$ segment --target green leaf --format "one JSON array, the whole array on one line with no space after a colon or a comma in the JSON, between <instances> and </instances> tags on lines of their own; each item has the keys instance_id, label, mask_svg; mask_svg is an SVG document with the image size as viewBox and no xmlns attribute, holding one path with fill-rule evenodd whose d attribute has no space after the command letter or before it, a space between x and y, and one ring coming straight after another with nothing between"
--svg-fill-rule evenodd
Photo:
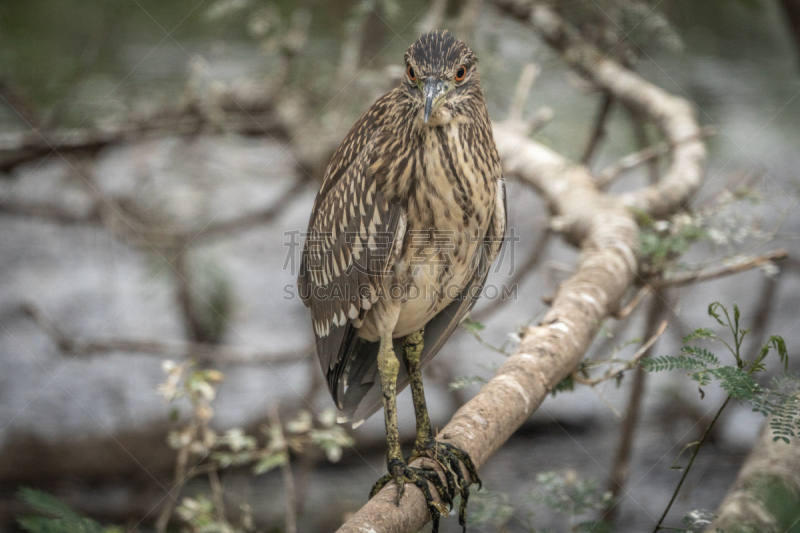
<instances>
[{"instance_id":1,"label":"green leaf","mask_svg":"<svg viewBox=\"0 0 800 533\"><path fill-rule=\"evenodd\" d=\"M729 321L724 323L718 311L721 308L724 312L727 319L727 309L719 302L714 302L709 305L708 309L708 313L711 317L715 318L718 323L722 326L729 327L730 325Z\"/></svg>"},{"instance_id":2,"label":"green leaf","mask_svg":"<svg viewBox=\"0 0 800 533\"><path fill-rule=\"evenodd\" d=\"M709 374L720 379L720 386L733 398L743 398L750 399L760 392L760 387L750 374L736 367L727 366L708 370Z\"/></svg>"},{"instance_id":3,"label":"green leaf","mask_svg":"<svg viewBox=\"0 0 800 533\"><path fill-rule=\"evenodd\" d=\"M558 392L566 392L573 391L575 387L575 383L574 379L572 375L569 375L559 382L558 382L551 392L554 397Z\"/></svg>"},{"instance_id":4,"label":"green leaf","mask_svg":"<svg viewBox=\"0 0 800 533\"><path fill-rule=\"evenodd\" d=\"M22 528L32 533L103 533L103 527L93 520L82 517L76 513L66 505L53 496L44 492L29 488L21 488L18 494L21 499L30 505L39 513L53 515L54 518L35 516L21 517L18 522Z\"/></svg>"},{"instance_id":5,"label":"green leaf","mask_svg":"<svg viewBox=\"0 0 800 533\"><path fill-rule=\"evenodd\" d=\"M720 363L717 357L711 352L705 349L701 348L688 346L685 346L680 350L685 354L693 356L697 359L703 361L706 365L713 366L719 366Z\"/></svg>"},{"instance_id":6,"label":"green leaf","mask_svg":"<svg viewBox=\"0 0 800 533\"><path fill-rule=\"evenodd\" d=\"M282 466L288 462L288 453L284 450L276 450L268 453L254 466L253 471L254 474L259 475L267 472L277 467Z\"/></svg>"},{"instance_id":7,"label":"green leaf","mask_svg":"<svg viewBox=\"0 0 800 533\"><path fill-rule=\"evenodd\" d=\"M472 321L467 319L462 322L461 326L468 331L474 333L479 332L485 329L485 325L481 323L476 321Z\"/></svg>"},{"instance_id":8,"label":"green leaf","mask_svg":"<svg viewBox=\"0 0 800 533\"><path fill-rule=\"evenodd\" d=\"M715 338L716 336L712 330L708 328L698 328L688 335L683 338L682 342L685 344L695 340L704 339Z\"/></svg>"},{"instance_id":9,"label":"green leaf","mask_svg":"<svg viewBox=\"0 0 800 533\"><path fill-rule=\"evenodd\" d=\"M706 362L698 358L684 355L678 356L673 356L666 355L645 359L643 359L640 363L645 371L653 373L667 370L671 371L676 369L689 370L705 369L707 365Z\"/></svg>"}]
</instances>

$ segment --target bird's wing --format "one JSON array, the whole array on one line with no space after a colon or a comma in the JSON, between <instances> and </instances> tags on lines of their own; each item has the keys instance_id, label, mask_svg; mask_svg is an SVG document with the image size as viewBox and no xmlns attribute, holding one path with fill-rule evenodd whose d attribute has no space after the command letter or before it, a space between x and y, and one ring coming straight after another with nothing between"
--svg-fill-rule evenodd
<instances>
[{"instance_id":1,"label":"bird's wing","mask_svg":"<svg viewBox=\"0 0 800 533\"><path fill-rule=\"evenodd\" d=\"M498 181L498 194L494 212L481 245L476 247L471 265L475 265L473 275L462 291L459 297L442 310L427 323L424 330L424 344L421 363L423 366L433 358L479 298L492 264L499 254L502 245L506 227L506 199L504 182L502 176ZM344 396L344 406L340 406L340 421L352 419L355 428L382 407L382 394L376 361L379 346L377 342L372 343L358 338L355 349L360 354L348 372L349 387ZM403 390L408 383L408 378L405 368L401 366L397 379L397 393ZM402 354L402 339L395 339L394 344L395 354Z\"/></svg>"},{"instance_id":2,"label":"bird's wing","mask_svg":"<svg viewBox=\"0 0 800 533\"><path fill-rule=\"evenodd\" d=\"M374 137L381 129L390 115L391 103L397 100L396 89L387 93L377 100L359 119L352 127L343 141L334 153L329 163L318 195L312 213L316 213L321 202L325 200L333 187L350 172L350 169L361 155L368 144L374 141Z\"/></svg>"},{"instance_id":3,"label":"bird's wing","mask_svg":"<svg viewBox=\"0 0 800 533\"><path fill-rule=\"evenodd\" d=\"M381 165L370 146L384 142L381 132L376 132L371 142L365 145L360 154L340 177L321 189L309 224L298 283L299 292L304 301L311 309L318 355L330 391L338 406L342 407L345 380L343 376L349 364L365 312L376 302L385 277L391 271L405 232L404 212L400 205L385 200L379 185L386 167Z\"/></svg>"}]
</instances>

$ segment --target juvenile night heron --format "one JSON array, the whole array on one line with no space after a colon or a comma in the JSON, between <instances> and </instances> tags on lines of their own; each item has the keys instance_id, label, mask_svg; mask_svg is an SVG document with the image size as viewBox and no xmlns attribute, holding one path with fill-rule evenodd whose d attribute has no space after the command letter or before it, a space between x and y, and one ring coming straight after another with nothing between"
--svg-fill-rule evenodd
<instances>
[{"instance_id":1,"label":"juvenile night heron","mask_svg":"<svg viewBox=\"0 0 800 533\"><path fill-rule=\"evenodd\" d=\"M331 393L340 411L340 421L351 420L356 427L383 405L386 425L388 473L374 485L371 496L392 479L398 484L398 503L407 482L417 485L425 495L436 530L440 513L448 511L434 500L427 481L432 483L448 506L458 491L463 495L459 519L464 526L468 488L461 465L462 461L472 481L479 481L472 459L464 451L434 438L424 397L421 368L435 355L479 297L491 264L500 251L506 223L505 194L500 164L472 50L446 32L429 32L420 37L405 53L405 73L401 85L379 98L355 124L330 161L311 214L298 283L299 293L311 311L319 359ZM411 457L404 461L398 437L396 394L410 382L418 432ZM433 469L408 466L415 458L431 457L444 468L446 486Z\"/></svg>"}]
</instances>

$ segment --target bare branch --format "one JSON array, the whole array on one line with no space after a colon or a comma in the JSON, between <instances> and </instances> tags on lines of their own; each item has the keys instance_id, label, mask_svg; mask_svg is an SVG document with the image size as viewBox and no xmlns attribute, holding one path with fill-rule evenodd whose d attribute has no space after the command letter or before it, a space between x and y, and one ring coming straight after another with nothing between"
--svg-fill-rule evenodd
<instances>
[{"instance_id":1,"label":"bare branch","mask_svg":"<svg viewBox=\"0 0 800 533\"><path fill-rule=\"evenodd\" d=\"M668 154L675 146L668 143L658 143L623 157L613 164L605 168L598 173L596 183L599 188L605 188L618 177L631 170L658 157ZM693 141L705 138L715 134L716 128L709 126L701 128L700 136L678 141L678 144L688 141Z\"/></svg>"},{"instance_id":2,"label":"bare branch","mask_svg":"<svg viewBox=\"0 0 800 533\"><path fill-rule=\"evenodd\" d=\"M507 282L507 286L514 287L523 281L526 276L532 273L543 257L553 233L546 228L540 236L533 251L522 266L515 268L514 276ZM484 319L489 316L502 306L507 301L498 297L478 312L471 313L473 318L479 321Z\"/></svg>"},{"instance_id":3,"label":"bare branch","mask_svg":"<svg viewBox=\"0 0 800 533\"><path fill-rule=\"evenodd\" d=\"M533 84L541 71L541 67L537 64L528 62L523 66L509 109L507 120L511 122L522 122L524 110L528 100L530 91Z\"/></svg>"},{"instance_id":4,"label":"bare branch","mask_svg":"<svg viewBox=\"0 0 800 533\"><path fill-rule=\"evenodd\" d=\"M474 37L474 31L478 16L484 0L466 0L465 4L459 17L457 28L457 33L462 41L469 42L473 41Z\"/></svg>"},{"instance_id":5,"label":"bare branch","mask_svg":"<svg viewBox=\"0 0 800 533\"><path fill-rule=\"evenodd\" d=\"M657 340L659 339L666 329L668 322L664 320L654 334L644 343L638 349L625 364L618 367L607 370L603 375L595 378L584 378L580 376L574 375L573 378L575 382L593 387L605 381L616 378L623 372L635 368L638 362L646 356L648 351Z\"/></svg>"},{"instance_id":6,"label":"bare branch","mask_svg":"<svg viewBox=\"0 0 800 533\"><path fill-rule=\"evenodd\" d=\"M284 491L286 514L285 522L286 526L286 533L295 533L297 529L297 509L295 484L289 459L289 448L283 433L283 426L282 426L277 405L272 405L269 411L270 425L277 430L281 432L281 442L287 459L281 465L281 469L284 486Z\"/></svg>"},{"instance_id":7,"label":"bare branch","mask_svg":"<svg viewBox=\"0 0 800 533\"><path fill-rule=\"evenodd\" d=\"M590 138L584 151L581 161L584 164L588 164L593 156L595 151L606 134L606 122L613 105L614 99L612 95L608 91L604 91L601 100Z\"/></svg>"},{"instance_id":8,"label":"bare branch","mask_svg":"<svg viewBox=\"0 0 800 533\"><path fill-rule=\"evenodd\" d=\"M268 224L283 213L291 203L309 184L305 179L298 179L270 205L258 210L234 218L219 220L198 228L184 227L157 227L140 221L127 208L121 200L101 196L91 180L89 188L93 196L93 204L87 209L76 211L57 204L8 201L0 202L0 213L37 218L70 225L89 224L103 224L125 243L142 248L181 248L188 244L197 245L206 243L229 236L236 231L244 231L262 224Z\"/></svg>"},{"instance_id":9,"label":"bare branch","mask_svg":"<svg viewBox=\"0 0 800 533\"><path fill-rule=\"evenodd\" d=\"M249 348L220 346L211 344L177 341L167 341L113 337L88 340L74 337L59 327L36 305L31 302L21 305L21 311L31 318L58 347L63 353L79 356L89 356L108 353L123 352L150 354L158 357L182 359L186 357L191 357L199 361L230 365L265 365L269 366L296 363L313 350L311 347L300 351L282 352L264 352Z\"/></svg>"},{"instance_id":10,"label":"bare branch","mask_svg":"<svg viewBox=\"0 0 800 533\"><path fill-rule=\"evenodd\" d=\"M613 523L619 510L619 498L624 492L630 471L630 459L632 452L634 437L638 424L645 387L647 374L641 366L635 367L632 385L629 393L626 410L620 430L620 437L608 482L608 489L612 494L617 503L606 510L602 519ZM656 292L651 302L644 333L644 337L652 337L668 308L666 301L666 295L662 292ZM646 357L652 344L643 351L642 357Z\"/></svg>"},{"instance_id":11,"label":"bare branch","mask_svg":"<svg viewBox=\"0 0 800 533\"><path fill-rule=\"evenodd\" d=\"M263 136L279 139L289 139L292 135L283 115L276 110L274 100L263 97L263 91L231 87L215 95L211 100L200 105L196 101L179 108L164 108L146 116L123 119L111 124L101 124L96 128L64 131L56 130L43 133L37 131L25 134L7 134L0 136L0 172L7 172L20 165L55 153L66 154L92 155L109 145L129 141L147 139L165 135L194 135L208 128L215 130L219 128L242 135ZM210 118L206 112L210 107L222 111L222 117Z\"/></svg>"},{"instance_id":12,"label":"bare branch","mask_svg":"<svg viewBox=\"0 0 800 533\"><path fill-rule=\"evenodd\" d=\"M782 260L790 256L786 249L780 249L762 255L740 260L734 263L720 268L689 272L654 281L648 282L650 288L656 290L667 287L681 286L698 282L711 280L762 266L774 262Z\"/></svg>"},{"instance_id":13,"label":"bare branch","mask_svg":"<svg viewBox=\"0 0 800 533\"><path fill-rule=\"evenodd\" d=\"M431 0L428 10L421 20L418 26L418 33L423 33L440 28L442 25L447 5L447 0Z\"/></svg>"}]
</instances>

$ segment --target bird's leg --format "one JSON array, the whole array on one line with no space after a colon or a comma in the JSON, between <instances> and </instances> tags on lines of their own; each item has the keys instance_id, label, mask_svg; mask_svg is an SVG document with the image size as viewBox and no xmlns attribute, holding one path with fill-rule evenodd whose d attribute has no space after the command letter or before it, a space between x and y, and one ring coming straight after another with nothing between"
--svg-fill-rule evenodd
<instances>
[{"instance_id":1,"label":"bird's leg","mask_svg":"<svg viewBox=\"0 0 800 533\"><path fill-rule=\"evenodd\" d=\"M444 469L451 501L455 496L457 487L462 496L459 512L459 522L466 531L466 510L469 497L469 489L462 467L462 461L466 468L471 480L482 486L475 465L468 453L448 443L435 441L425 400L421 371L421 357L424 345L424 329L404 337L404 359L409 379L415 411L417 430L414 449L407 463L413 462L417 457L430 457L437 461Z\"/></svg>"},{"instance_id":2,"label":"bird's leg","mask_svg":"<svg viewBox=\"0 0 800 533\"><path fill-rule=\"evenodd\" d=\"M391 334L381 337L378 361L382 390L387 438L387 464L389 472L375 483L370 494L370 499L390 481L394 480L397 486L397 501L398 506L404 492L405 483L413 483L424 493L434 526L434 531L438 531L439 516L448 512L447 507L443 505L434 499L427 481L441 485L441 481L435 470L412 467L403 459L400 445L396 405L396 385L399 368L399 362L394 352ZM451 500L443 496L448 504Z\"/></svg>"}]
</instances>

